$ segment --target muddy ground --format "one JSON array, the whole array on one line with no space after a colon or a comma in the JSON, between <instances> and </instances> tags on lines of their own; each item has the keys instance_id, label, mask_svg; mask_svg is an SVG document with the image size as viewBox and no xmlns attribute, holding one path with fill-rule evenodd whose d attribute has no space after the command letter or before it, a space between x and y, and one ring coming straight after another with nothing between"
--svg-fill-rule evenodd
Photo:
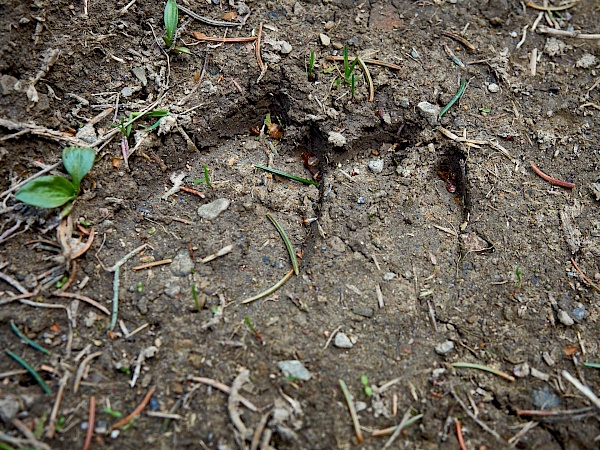
<instances>
[{"instance_id":1,"label":"muddy ground","mask_svg":"<svg viewBox=\"0 0 600 450\"><path fill-rule=\"evenodd\" d=\"M599 3L585 0L547 15L518 1L377 2L340 0L231 3L188 1L180 3L204 17L245 23L228 28L228 37L261 35L260 53L267 72L261 73L253 43L200 43L191 32L223 37L225 28L180 16L177 44L187 46L192 54L165 53L162 2L5 0L0 3L0 161L2 200L0 311L0 343L38 371L52 393L44 394L37 381L6 353L1 354L0 440L11 448L79 448L85 443L90 398L96 401L95 431L90 448L267 448L288 449L381 448L391 435L372 436L372 432L399 424L407 410L412 423L388 448L458 449L457 419L467 448L596 449L600 428L593 403L567 379L570 374L600 394L599 370L582 364L598 362L600 254L599 41L548 34L547 28L600 33ZM71 262L59 242L59 211L30 208L10 196L19 182L60 161L62 148L85 140L99 152L73 209L74 237L91 242L89 250ZM119 134L106 138L120 119L149 108L169 110L159 129L145 131L157 119L144 116L134 124L128 143L137 150L124 162ZM343 64L325 58L342 55L345 44L352 55L398 65L390 68L367 63L375 93L371 102L364 71L358 65L346 83ZM300 260L299 270L279 290L251 303L241 303L280 281L292 269L287 250L268 213L281 224ZM137 248L120 270L118 324L110 331L115 279L111 266ZM134 422L111 434L117 413L130 414L153 388L152 398ZM339 382L341 378L354 398L364 440L360 446ZM254 412L214 387L206 379L222 382L256 405ZM255 168L258 163L319 182L305 184ZM531 162L553 177L574 183L574 189L555 186L533 173ZM26 345L11 330L10 324L50 351L49 356ZM504 377L477 369L452 367L453 362L481 364L508 374ZM463 96L439 119L438 111L457 93L462 80L467 82ZM172 189L178 178L204 196ZM99 308L82 299L55 296L59 291L95 299ZM280 368L283 361L296 361L291 373ZM524 410L545 411L541 417L516 412ZM230 245L219 257L202 261ZM452 60L444 45L465 65ZM273 132L263 125L269 114ZM311 51L316 58L309 77ZM160 265L133 270L154 261ZM60 164L51 173L64 174Z\"/></svg>"}]
</instances>

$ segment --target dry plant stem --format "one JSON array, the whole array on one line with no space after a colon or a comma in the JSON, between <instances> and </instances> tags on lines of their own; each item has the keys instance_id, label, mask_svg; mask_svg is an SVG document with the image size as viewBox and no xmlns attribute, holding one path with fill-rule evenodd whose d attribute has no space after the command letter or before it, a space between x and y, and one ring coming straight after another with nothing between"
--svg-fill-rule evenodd
<instances>
[{"instance_id":1,"label":"dry plant stem","mask_svg":"<svg viewBox=\"0 0 600 450\"><path fill-rule=\"evenodd\" d=\"M582 33L578 31L556 30L558 29L549 28L545 26L540 26L539 29L540 33L552 35L556 36L576 38L579 39L596 40L600 39L600 34L594 34Z\"/></svg>"},{"instance_id":2,"label":"dry plant stem","mask_svg":"<svg viewBox=\"0 0 600 450\"><path fill-rule=\"evenodd\" d=\"M163 259L165 260L156 261L149 263L133 267L132 270L135 271L142 270L162 265L170 264L174 260L170 259Z\"/></svg>"},{"instance_id":3,"label":"dry plant stem","mask_svg":"<svg viewBox=\"0 0 600 450\"><path fill-rule=\"evenodd\" d=\"M467 450L462 431L461 422L457 419L455 420L456 426L456 431L457 437L459 444L461 450Z\"/></svg>"},{"instance_id":4,"label":"dry plant stem","mask_svg":"<svg viewBox=\"0 0 600 450\"><path fill-rule=\"evenodd\" d=\"M205 197L206 199L205 195L201 192L184 186L180 186L179 188L180 190L197 196L204 199Z\"/></svg>"},{"instance_id":5,"label":"dry plant stem","mask_svg":"<svg viewBox=\"0 0 600 450\"><path fill-rule=\"evenodd\" d=\"M0 126L12 130L19 130L19 132L29 133L35 136L39 136L61 142L64 142L70 145L81 147L88 147L90 144L84 141L64 133L33 124L30 124L12 121L4 119L0 119Z\"/></svg>"},{"instance_id":6,"label":"dry plant stem","mask_svg":"<svg viewBox=\"0 0 600 450\"><path fill-rule=\"evenodd\" d=\"M5 442L13 445L19 448L24 447L30 447L34 445L40 445L39 447L37 446L34 448L41 450L51 450L51 448L47 445L38 441L32 443L29 439L25 439L17 438L13 437L0 431L0 442Z\"/></svg>"},{"instance_id":7,"label":"dry plant stem","mask_svg":"<svg viewBox=\"0 0 600 450\"><path fill-rule=\"evenodd\" d=\"M16 280L8 275L7 275L2 272L0 272L0 279L4 281L12 286L18 291L22 294L29 294L29 292Z\"/></svg>"},{"instance_id":8,"label":"dry plant stem","mask_svg":"<svg viewBox=\"0 0 600 450\"><path fill-rule=\"evenodd\" d=\"M39 450L51 450L51 447L44 443L38 440L32 431L18 418L15 418L10 422L26 437L27 441L26 441L29 446Z\"/></svg>"},{"instance_id":9,"label":"dry plant stem","mask_svg":"<svg viewBox=\"0 0 600 450\"><path fill-rule=\"evenodd\" d=\"M342 379L338 379L339 384L347 404L352 421L356 436L360 445L364 440L360 426L354 403L351 395L346 384Z\"/></svg>"},{"instance_id":10,"label":"dry plant stem","mask_svg":"<svg viewBox=\"0 0 600 450\"><path fill-rule=\"evenodd\" d=\"M392 63L388 63L383 61L372 59L364 58L366 59L362 59L365 64L369 64L376 65L384 67L395 70L400 70L403 68L400 66ZM332 61L344 61L344 56L327 56L325 60ZM353 56L349 56L348 59L353 61L356 58Z\"/></svg>"},{"instance_id":11,"label":"dry plant stem","mask_svg":"<svg viewBox=\"0 0 600 450\"><path fill-rule=\"evenodd\" d=\"M584 281L591 287L598 292L600 292L600 287L599 287L588 278L581 270L575 261L573 257L571 257L571 261L574 267L578 272L581 276Z\"/></svg>"},{"instance_id":12,"label":"dry plant stem","mask_svg":"<svg viewBox=\"0 0 600 450\"><path fill-rule=\"evenodd\" d=\"M563 181L550 176L541 171L534 163L530 163L532 168L536 174L546 181L547 181L554 185L571 189L575 187L574 183Z\"/></svg>"},{"instance_id":13,"label":"dry plant stem","mask_svg":"<svg viewBox=\"0 0 600 450\"><path fill-rule=\"evenodd\" d=\"M210 42L235 43L254 42L258 38L256 36L228 38L224 37L213 37L203 36L199 33L193 33L195 39L199 41Z\"/></svg>"},{"instance_id":14,"label":"dry plant stem","mask_svg":"<svg viewBox=\"0 0 600 450\"><path fill-rule=\"evenodd\" d=\"M243 25L240 23L229 22L223 21L215 20L201 16L188 8L179 4L177 4L178 9L187 14L191 17L201 22L209 25L225 27L233 27Z\"/></svg>"},{"instance_id":15,"label":"dry plant stem","mask_svg":"<svg viewBox=\"0 0 600 450\"><path fill-rule=\"evenodd\" d=\"M291 269L281 280L270 288L252 297L242 301L242 304L247 304L260 299L269 295L275 292L289 280L294 273L294 269Z\"/></svg>"},{"instance_id":16,"label":"dry plant stem","mask_svg":"<svg viewBox=\"0 0 600 450\"><path fill-rule=\"evenodd\" d=\"M325 346L321 349L320 353L323 353L327 348L331 342L335 335L342 327L342 325L340 325L331 333L327 341L326 342Z\"/></svg>"},{"instance_id":17,"label":"dry plant stem","mask_svg":"<svg viewBox=\"0 0 600 450\"><path fill-rule=\"evenodd\" d=\"M227 385L212 379L201 377L190 377L189 379L192 381L204 384L220 390L226 394L230 396L231 390ZM253 412L259 411L259 408L257 407L251 402L245 398L238 394L239 401L247 408Z\"/></svg>"},{"instance_id":18,"label":"dry plant stem","mask_svg":"<svg viewBox=\"0 0 600 450\"><path fill-rule=\"evenodd\" d=\"M386 450L386 449L390 448L393 443L401 433L409 419L410 419L411 414L410 407L405 413L400 423L396 428L396 429L382 448L382 450Z\"/></svg>"},{"instance_id":19,"label":"dry plant stem","mask_svg":"<svg viewBox=\"0 0 600 450\"><path fill-rule=\"evenodd\" d=\"M570 8L576 5L578 1L574 1L574 2L559 6L548 6L538 5L532 2L527 2L526 5L532 8L537 10L551 12L558 11L562 11Z\"/></svg>"},{"instance_id":20,"label":"dry plant stem","mask_svg":"<svg viewBox=\"0 0 600 450\"><path fill-rule=\"evenodd\" d=\"M250 450L258 450L260 442L260 438L262 434L267 423L271 413L267 412L262 416L260 421L253 435L251 443Z\"/></svg>"},{"instance_id":21,"label":"dry plant stem","mask_svg":"<svg viewBox=\"0 0 600 450\"><path fill-rule=\"evenodd\" d=\"M464 45L467 48L472 51L475 51L475 46L468 41L466 39L459 35L451 32L446 31L442 31L442 33L441 34L457 41Z\"/></svg>"},{"instance_id":22,"label":"dry plant stem","mask_svg":"<svg viewBox=\"0 0 600 450\"><path fill-rule=\"evenodd\" d=\"M94 300L86 296L80 294L72 293L60 292L56 292L58 293L51 294L58 297L69 298L79 300L89 304L95 307L105 314L110 316L110 311L105 307L101 304Z\"/></svg>"},{"instance_id":23,"label":"dry plant stem","mask_svg":"<svg viewBox=\"0 0 600 450\"><path fill-rule=\"evenodd\" d=\"M506 442L496 431L492 429L484 423L479 420L468 408L465 404L456 393L453 387L451 385L450 390L452 395L459 404L470 418L474 421L483 429L487 432L492 435L501 442Z\"/></svg>"},{"instance_id":24,"label":"dry plant stem","mask_svg":"<svg viewBox=\"0 0 600 450\"><path fill-rule=\"evenodd\" d=\"M564 370L560 374L585 396L591 401L598 410L600 410L600 399L592 392L590 388L582 384L579 380L573 377L568 371Z\"/></svg>"},{"instance_id":25,"label":"dry plant stem","mask_svg":"<svg viewBox=\"0 0 600 450\"><path fill-rule=\"evenodd\" d=\"M152 396L156 389L156 386L152 386L140 404L135 409L131 414L120 420L111 427L111 430L119 429L129 423L133 419L141 413L149 402Z\"/></svg>"},{"instance_id":26,"label":"dry plant stem","mask_svg":"<svg viewBox=\"0 0 600 450\"><path fill-rule=\"evenodd\" d=\"M515 411L518 416L539 417L544 417L563 416L576 415L586 413L594 410L594 407L587 407L574 410L519 410Z\"/></svg>"},{"instance_id":27,"label":"dry plant stem","mask_svg":"<svg viewBox=\"0 0 600 450\"><path fill-rule=\"evenodd\" d=\"M239 395L239 391L245 383L249 381L250 371L246 369L241 371L232 384L230 394L228 400L228 411L232 422L244 441L252 435L241 419L241 415L237 405L241 401Z\"/></svg>"},{"instance_id":28,"label":"dry plant stem","mask_svg":"<svg viewBox=\"0 0 600 450\"><path fill-rule=\"evenodd\" d=\"M88 422L88 426L86 436L82 450L88 450L91 444L92 439L95 426L95 415L96 401L95 396L91 396L90 401L89 407Z\"/></svg>"},{"instance_id":29,"label":"dry plant stem","mask_svg":"<svg viewBox=\"0 0 600 450\"><path fill-rule=\"evenodd\" d=\"M369 71L364 61L359 57L357 57L358 64L360 65L365 75L365 77L367 81L369 89L369 93L368 102L373 102L374 98L374 88L372 79Z\"/></svg>"},{"instance_id":30,"label":"dry plant stem","mask_svg":"<svg viewBox=\"0 0 600 450\"><path fill-rule=\"evenodd\" d=\"M263 26L263 22L261 22L257 33L255 47L255 53L259 67L261 71L261 77L266 72L266 68L262 60L261 56L261 52L260 48L262 31Z\"/></svg>"},{"instance_id":31,"label":"dry plant stem","mask_svg":"<svg viewBox=\"0 0 600 450\"><path fill-rule=\"evenodd\" d=\"M460 362L455 362L450 365L454 368L468 368L481 370L489 372L501 377L509 381L514 382L515 378L510 375L498 370L491 367L479 364Z\"/></svg>"},{"instance_id":32,"label":"dry plant stem","mask_svg":"<svg viewBox=\"0 0 600 450\"><path fill-rule=\"evenodd\" d=\"M78 392L80 384L82 380L84 372L87 366L91 360L100 356L104 353L100 351L89 355L81 362L78 368L75 379L74 384L74 393Z\"/></svg>"},{"instance_id":33,"label":"dry plant stem","mask_svg":"<svg viewBox=\"0 0 600 450\"><path fill-rule=\"evenodd\" d=\"M49 418L47 436L49 439L53 439L56 431L56 421L64 392L66 386L71 374L70 372L66 371L62 378L60 380L56 398Z\"/></svg>"}]
</instances>

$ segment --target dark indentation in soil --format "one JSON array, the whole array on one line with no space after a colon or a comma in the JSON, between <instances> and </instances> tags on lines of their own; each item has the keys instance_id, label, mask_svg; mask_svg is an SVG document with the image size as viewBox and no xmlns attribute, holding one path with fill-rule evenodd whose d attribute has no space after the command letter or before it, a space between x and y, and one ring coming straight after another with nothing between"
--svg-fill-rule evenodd
<instances>
[{"instance_id":1,"label":"dark indentation in soil","mask_svg":"<svg viewBox=\"0 0 600 450\"><path fill-rule=\"evenodd\" d=\"M446 184L446 189L449 193L453 194L462 207L463 221L467 218L470 209L470 205L467 178L467 171L466 158L463 152L459 149L455 147L448 147L444 152L443 156L437 168L437 174Z\"/></svg>"}]
</instances>

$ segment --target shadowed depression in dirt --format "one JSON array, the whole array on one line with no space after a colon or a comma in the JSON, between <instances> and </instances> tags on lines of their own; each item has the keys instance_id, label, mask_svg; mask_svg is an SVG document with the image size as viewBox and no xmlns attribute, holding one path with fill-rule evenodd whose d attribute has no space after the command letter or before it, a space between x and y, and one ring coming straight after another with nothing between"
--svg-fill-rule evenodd
<instances>
[{"instance_id":1,"label":"shadowed depression in dirt","mask_svg":"<svg viewBox=\"0 0 600 450\"><path fill-rule=\"evenodd\" d=\"M600 250L600 9L597 2L442 1L172 1L2 1L0 5L0 437L1 448L393 449L596 448L598 442Z\"/></svg>"}]
</instances>

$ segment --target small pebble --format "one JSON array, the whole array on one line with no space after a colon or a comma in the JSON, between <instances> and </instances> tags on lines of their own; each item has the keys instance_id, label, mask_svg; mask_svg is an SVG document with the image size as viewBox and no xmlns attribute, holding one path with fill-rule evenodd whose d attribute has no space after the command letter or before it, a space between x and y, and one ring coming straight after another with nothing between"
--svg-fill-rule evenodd
<instances>
[{"instance_id":1,"label":"small pebble","mask_svg":"<svg viewBox=\"0 0 600 450\"><path fill-rule=\"evenodd\" d=\"M373 160L369 161L368 165L369 169L373 171L375 173L380 173L383 171L384 165L384 160L380 159L376 159L378 160Z\"/></svg>"},{"instance_id":2,"label":"small pebble","mask_svg":"<svg viewBox=\"0 0 600 450\"><path fill-rule=\"evenodd\" d=\"M529 363L525 362L515 366L513 370L513 374L517 377L519 378L523 378L529 376L530 372L530 368Z\"/></svg>"},{"instance_id":3,"label":"small pebble","mask_svg":"<svg viewBox=\"0 0 600 450\"><path fill-rule=\"evenodd\" d=\"M330 45L331 44L331 40L329 36L325 34L321 33L319 36L320 41L322 45L326 47Z\"/></svg>"},{"instance_id":4,"label":"small pebble","mask_svg":"<svg viewBox=\"0 0 600 450\"><path fill-rule=\"evenodd\" d=\"M431 126L435 126L438 122L438 118L441 108L428 102L420 102L417 106L418 110L422 117L424 117Z\"/></svg>"},{"instance_id":5,"label":"small pebble","mask_svg":"<svg viewBox=\"0 0 600 450\"><path fill-rule=\"evenodd\" d=\"M359 197L357 200L357 204L364 204L365 202L365 198L363 197Z\"/></svg>"},{"instance_id":6,"label":"small pebble","mask_svg":"<svg viewBox=\"0 0 600 450\"><path fill-rule=\"evenodd\" d=\"M437 354L441 355L445 355L451 352L454 348L454 344L453 342L448 340L444 342L437 345L434 349Z\"/></svg>"},{"instance_id":7,"label":"small pebble","mask_svg":"<svg viewBox=\"0 0 600 450\"><path fill-rule=\"evenodd\" d=\"M499 88L498 84L494 83L490 83L487 87L488 91L492 93L496 93L499 92Z\"/></svg>"},{"instance_id":8,"label":"small pebble","mask_svg":"<svg viewBox=\"0 0 600 450\"><path fill-rule=\"evenodd\" d=\"M110 436L112 439L116 439L120 434L120 430L113 430L112 432L111 430Z\"/></svg>"},{"instance_id":9,"label":"small pebble","mask_svg":"<svg viewBox=\"0 0 600 450\"><path fill-rule=\"evenodd\" d=\"M347 335L343 333L337 333L334 339L334 346L338 348L349 349L353 347L353 344Z\"/></svg>"},{"instance_id":10,"label":"small pebble","mask_svg":"<svg viewBox=\"0 0 600 450\"><path fill-rule=\"evenodd\" d=\"M277 363L280 370L287 376L291 376L296 378L302 381L307 381L311 379L312 375L299 360L287 360L285 361L281 361Z\"/></svg>"},{"instance_id":11,"label":"small pebble","mask_svg":"<svg viewBox=\"0 0 600 450\"><path fill-rule=\"evenodd\" d=\"M229 207L230 203L228 199L224 198L220 198L210 203L203 205L198 208L198 215L203 218L207 220L212 220L216 219L219 215Z\"/></svg>"},{"instance_id":12,"label":"small pebble","mask_svg":"<svg viewBox=\"0 0 600 450\"><path fill-rule=\"evenodd\" d=\"M154 397L153 397L150 399L149 406L152 412L153 411L158 411L160 407L159 401Z\"/></svg>"},{"instance_id":13,"label":"small pebble","mask_svg":"<svg viewBox=\"0 0 600 450\"><path fill-rule=\"evenodd\" d=\"M390 281L397 277L397 274L396 274L392 272L386 272L383 277L385 281Z\"/></svg>"},{"instance_id":14,"label":"small pebble","mask_svg":"<svg viewBox=\"0 0 600 450\"><path fill-rule=\"evenodd\" d=\"M342 147L346 144L347 140L346 139L341 133L332 131L328 133L328 142L334 146L337 147Z\"/></svg>"},{"instance_id":15,"label":"small pebble","mask_svg":"<svg viewBox=\"0 0 600 450\"><path fill-rule=\"evenodd\" d=\"M560 310L557 315L559 320L562 324L566 326L570 326L574 325L575 322L574 322L573 318L570 317L568 313L563 310Z\"/></svg>"},{"instance_id":16,"label":"small pebble","mask_svg":"<svg viewBox=\"0 0 600 450\"><path fill-rule=\"evenodd\" d=\"M329 22L325 23L324 28L325 30L329 30L333 28L335 26L335 22L333 21L327 21Z\"/></svg>"},{"instance_id":17,"label":"small pebble","mask_svg":"<svg viewBox=\"0 0 600 450\"><path fill-rule=\"evenodd\" d=\"M288 54L291 53L292 49L292 46L286 41L281 41L280 44L281 44L281 48L280 53L284 54Z\"/></svg>"}]
</instances>

